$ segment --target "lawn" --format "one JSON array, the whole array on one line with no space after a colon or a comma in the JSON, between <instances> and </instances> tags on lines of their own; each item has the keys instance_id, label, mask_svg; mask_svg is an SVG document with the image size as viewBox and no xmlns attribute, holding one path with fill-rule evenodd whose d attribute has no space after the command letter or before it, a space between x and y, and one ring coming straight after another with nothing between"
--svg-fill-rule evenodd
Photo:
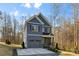
<instances>
[{"instance_id":1,"label":"lawn","mask_svg":"<svg viewBox=\"0 0 79 59\"><path fill-rule=\"evenodd\" d=\"M61 50L60 56L79 56L79 54L76 54L72 52L62 51Z\"/></svg>"},{"instance_id":2,"label":"lawn","mask_svg":"<svg viewBox=\"0 0 79 59\"><path fill-rule=\"evenodd\" d=\"M0 56L12 56L12 48L7 46L1 45L0 46Z\"/></svg>"},{"instance_id":3,"label":"lawn","mask_svg":"<svg viewBox=\"0 0 79 59\"><path fill-rule=\"evenodd\" d=\"M12 44L10 45L3 43L5 42L0 42L0 56L12 56L13 54L13 48L17 49L15 48L21 48L21 45Z\"/></svg>"},{"instance_id":4,"label":"lawn","mask_svg":"<svg viewBox=\"0 0 79 59\"><path fill-rule=\"evenodd\" d=\"M4 42L0 42L0 45L2 45L14 48L22 48L22 46L20 45L15 44L11 44L9 45Z\"/></svg>"}]
</instances>

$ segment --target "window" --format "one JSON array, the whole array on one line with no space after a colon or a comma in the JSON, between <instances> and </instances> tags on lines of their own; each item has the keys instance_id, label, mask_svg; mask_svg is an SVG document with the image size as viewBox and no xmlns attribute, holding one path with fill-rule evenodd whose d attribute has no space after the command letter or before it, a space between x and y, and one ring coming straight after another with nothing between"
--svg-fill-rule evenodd
<instances>
[{"instance_id":1,"label":"window","mask_svg":"<svg viewBox=\"0 0 79 59\"><path fill-rule=\"evenodd\" d=\"M47 33L50 33L50 28L47 28Z\"/></svg>"},{"instance_id":2,"label":"window","mask_svg":"<svg viewBox=\"0 0 79 59\"><path fill-rule=\"evenodd\" d=\"M42 32L45 32L45 28L42 28Z\"/></svg>"},{"instance_id":3,"label":"window","mask_svg":"<svg viewBox=\"0 0 79 59\"><path fill-rule=\"evenodd\" d=\"M32 25L32 32L38 32L38 25Z\"/></svg>"},{"instance_id":4,"label":"window","mask_svg":"<svg viewBox=\"0 0 79 59\"><path fill-rule=\"evenodd\" d=\"M42 32L50 33L50 28L42 28Z\"/></svg>"}]
</instances>

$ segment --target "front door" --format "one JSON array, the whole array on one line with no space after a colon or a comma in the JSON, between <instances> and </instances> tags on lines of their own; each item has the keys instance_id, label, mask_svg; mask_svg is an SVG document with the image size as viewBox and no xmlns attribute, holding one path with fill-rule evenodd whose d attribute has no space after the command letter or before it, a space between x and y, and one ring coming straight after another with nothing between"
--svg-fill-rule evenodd
<instances>
[{"instance_id":1,"label":"front door","mask_svg":"<svg viewBox=\"0 0 79 59\"><path fill-rule=\"evenodd\" d=\"M43 37L43 41L42 39L43 43L44 48L45 47L49 47L51 44L51 38Z\"/></svg>"}]
</instances>

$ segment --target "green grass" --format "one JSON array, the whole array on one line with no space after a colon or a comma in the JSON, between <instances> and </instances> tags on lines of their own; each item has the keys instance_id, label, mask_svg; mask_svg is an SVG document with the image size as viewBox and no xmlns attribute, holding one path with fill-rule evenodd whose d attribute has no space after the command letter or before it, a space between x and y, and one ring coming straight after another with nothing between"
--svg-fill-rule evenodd
<instances>
[{"instance_id":1,"label":"green grass","mask_svg":"<svg viewBox=\"0 0 79 59\"><path fill-rule=\"evenodd\" d=\"M12 56L12 48L4 45L0 45L0 56Z\"/></svg>"}]
</instances>

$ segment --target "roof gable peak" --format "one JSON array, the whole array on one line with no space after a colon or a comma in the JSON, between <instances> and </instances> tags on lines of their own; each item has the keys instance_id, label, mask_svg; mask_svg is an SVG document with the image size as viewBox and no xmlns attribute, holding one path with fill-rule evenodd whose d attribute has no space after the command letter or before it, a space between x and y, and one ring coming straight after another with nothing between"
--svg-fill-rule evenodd
<instances>
[{"instance_id":1,"label":"roof gable peak","mask_svg":"<svg viewBox=\"0 0 79 59\"><path fill-rule=\"evenodd\" d=\"M36 16L38 15L35 15L33 16L26 21L27 22L31 21L32 20L34 19L32 18L36 18L36 20L38 20L41 24L45 24Z\"/></svg>"},{"instance_id":2,"label":"roof gable peak","mask_svg":"<svg viewBox=\"0 0 79 59\"><path fill-rule=\"evenodd\" d=\"M38 13L37 16L41 16L50 26L52 26L49 22L46 17L41 14L43 13Z\"/></svg>"}]
</instances>

